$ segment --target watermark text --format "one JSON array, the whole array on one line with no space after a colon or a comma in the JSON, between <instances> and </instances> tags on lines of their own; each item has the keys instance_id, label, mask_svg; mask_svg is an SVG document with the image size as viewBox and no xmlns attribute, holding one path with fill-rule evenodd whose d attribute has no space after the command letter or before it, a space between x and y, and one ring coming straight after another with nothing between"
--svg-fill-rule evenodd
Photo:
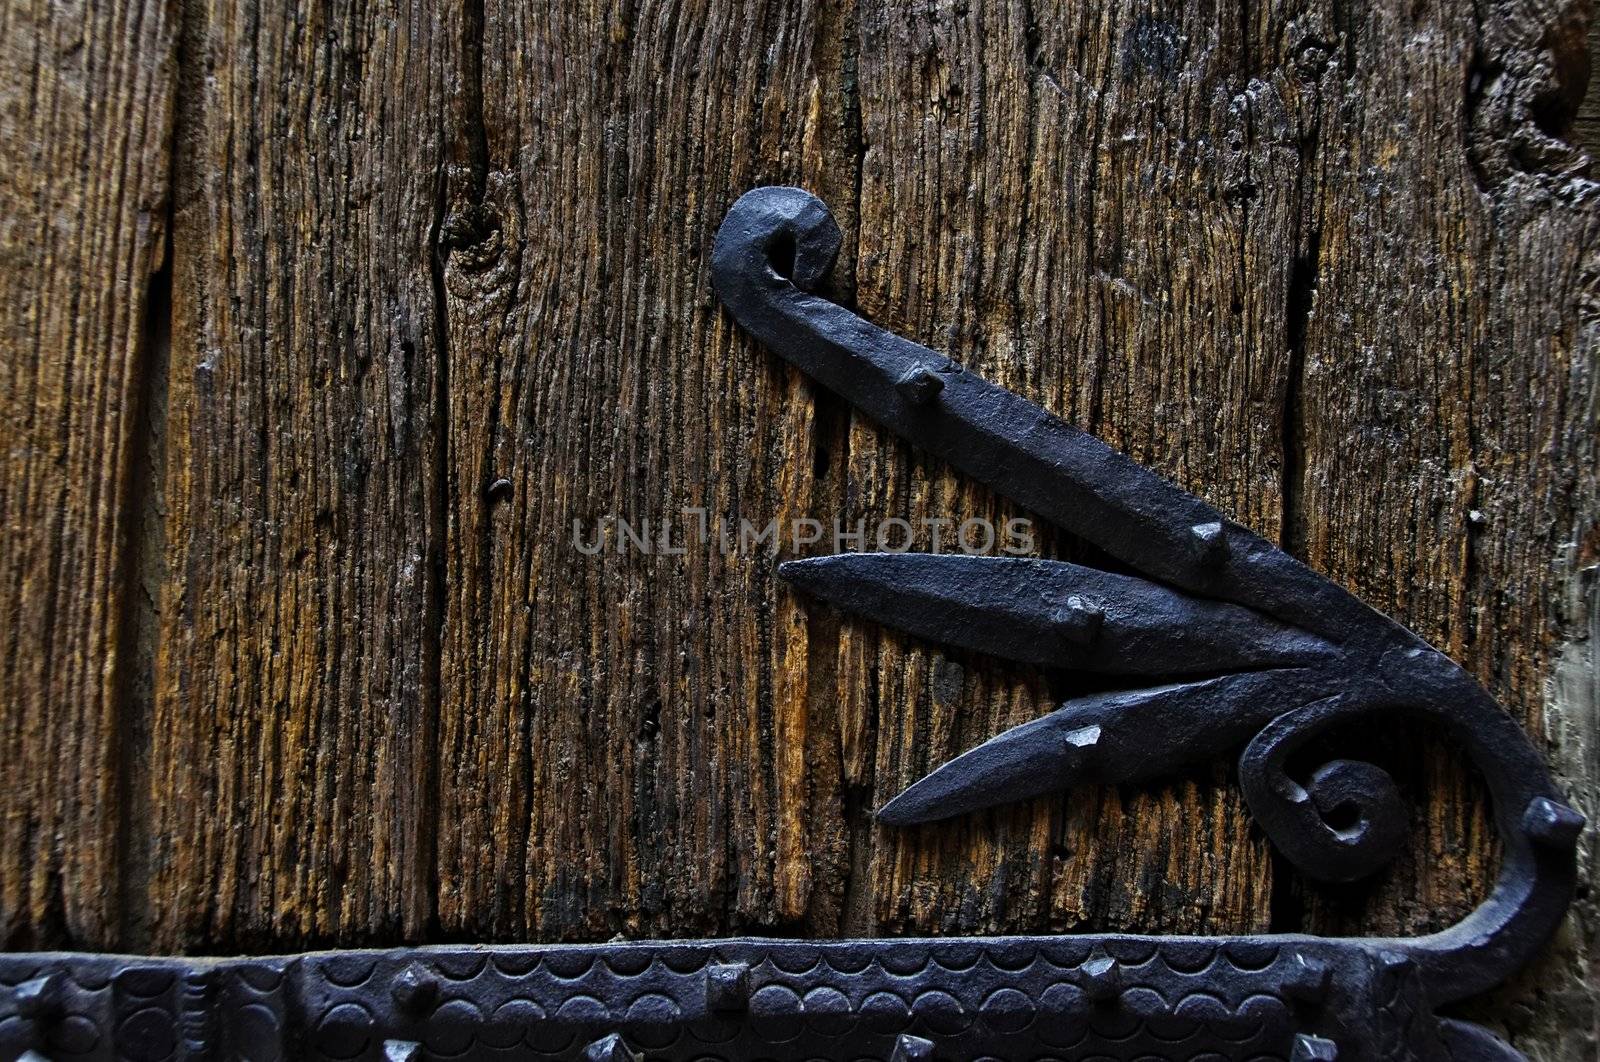
<instances>
[{"instance_id":1,"label":"watermark text","mask_svg":"<svg viewBox=\"0 0 1600 1062\"><path fill-rule=\"evenodd\" d=\"M1032 522L1024 517L997 521L981 518L924 517L916 521L895 517L870 522L863 518L852 523L836 518L826 522L812 517L773 518L764 523L714 516L703 508L685 508L678 517L629 519L609 514L592 521L573 519L571 545L582 555L637 553L675 557L708 549L727 555L792 554L823 543L833 552L942 553L1025 556L1036 552Z\"/></svg>"}]
</instances>

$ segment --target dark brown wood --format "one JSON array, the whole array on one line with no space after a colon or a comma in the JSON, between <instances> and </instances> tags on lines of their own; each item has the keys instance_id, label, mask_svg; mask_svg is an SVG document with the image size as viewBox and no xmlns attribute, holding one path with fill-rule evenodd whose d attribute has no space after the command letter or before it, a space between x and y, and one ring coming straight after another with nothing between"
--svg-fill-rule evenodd
<instances>
[{"instance_id":1,"label":"dark brown wood","mask_svg":"<svg viewBox=\"0 0 1600 1062\"><path fill-rule=\"evenodd\" d=\"M1175 8L1167 22L1132 3L1042 12L1002 4L926 15L895 7L862 18L864 165L859 301L869 316L934 347L1089 429L1271 537L1282 522L1282 412L1291 360L1284 309L1295 240L1296 172L1254 111L1281 105L1263 87L1243 92L1241 23L1202 7ZM877 921L900 928L974 932L1113 924L1165 932L1238 932L1268 927L1270 872L1266 848L1251 835L1239 793L1220 772L1146 790L1091 792L928 830L877 833L869 881ZM881 803L936 763L1042 708L1044 691L958 669L945 681L967 681L957 696L931 695L945 666L938 652L879 638L875 699L859 666L848 670L866 727L878 733L869 804ZM877 432L857 426L851 437L852 478L905 483L865 514L968 517L997 511L986 496L944 470L885 447ZM1252 173L1263 194L1244 195Z\"/></svg>"},{"instance_id":2,"label":"dark brown wood","mask_svg":"<svg viewBox=\"0 0 1600 1062\"><path fill-rule=\"evenodd\" d=\"M855 182L846 147L848 25L814 4L768 3L747 8L625 10L569 4L487 9L481 30L482 96L457 111L444 260L450 344L449 542L441 710L440 924L451 935L558 938L671 933L697 935L759 928L833 932L847 860L837 781L837 745L822 698L808 711L818 658L805 611L776 585L772 555L581 555L573 545L573 520L590 530L608 514L657 528L695 506L734 523L813 515L832 486L816 474L826 444L803 382L748 347L714 303L705 273L710 241L734 190L775 179L804 181L849 203Z\"/></svg>"},{"instance_id":3,"label":"dark brown wood","mask_svg":"<svg viewBox=\"0 0 1600 1062\"><path fill-rule=\"evenodd\" d=\"M181 10L170 370L133 374L146 279L159 260L167 137L153 71L170 62L171 21L90 10L87 50L24 51L13 69L91 73L6 81L31 142L86 118L26 102L70 89L107 107L89 116L126 136L138 86L144 133L86 157L7 144L1 179L22 210L6 245L8 411L0 483L8 654L0 718L22 789L0 837L7 939L186 950L289 949L325 942L792 933L811 935L1045 930L1415 932L1450 922L1479 899L1494 853L1480 794L1449 751L1406 731L1387 755L1419 808L1408 854L1376 884L1332 892L1295 881L1253 829L1226 762L1153 787L1083 792L915 831L876 828L869 812L935 763L1043 709L1075 683L912 643L804 603L774 580L774 552L727 556L692 541L682 556L576 549L604 516L692 530L691 508L732 523L1024 515L881 434L739 335L710 294L706 254L725 209L753 184L799 182L830 202L846 233L828 294L1085 426L1353 588L1463 661L1539 736L1595 812L1591 720L1596 557L1595 202L1587 158L1566 143L1583 89L1585 6L1554 0L1166 5L750 3L335 3L310 10L191 0ZM129 394L150 392L151 498L130 497ZM154 549L120 551L135 512L160 515ZM154 578L158 623L128 605L139 577ZM1086 555L1041 531L1041 552ZM154 659L147 691L129 664ZM60 223L51 192L79 213Z\"/></svg>"},{"instance_id":4,"label":"dark brown wood","mask_svg":"<svg viewBox=\"0 0 1600 1062\"><path fill-rule=\"evenodd\" d=\"M5 769L4 811L0 815L0 938L8 947L111 946L118 935L121 688L135 662L122 631L139 589L131 555L140 504L134 493L144 361L164 311L157 281L165 250L175 31L167 4L113 1L66 5L42 1L0 4L0 352L0 760Z\"/></svg>"},{"instance_id":5,"label":"dark brown wood","mask_svg":"<svg viewBox=\"0 0 1600 1062\"><path fill-rule=\"evenodd\" d=\"M447 71L456 70L447 29L411 8L339 3L301 12L221 1L186 8L174 256L174 314L166 456L167 580L163 588L148 831L150 946L163 949L281 949L327 941L419 937L431 916L433 710L436 699L439 395L437 309L431 250L437 235Z\"/></svg>"},{"instance_id":6,"label":"dark brown wood","mask_svg":"<svg viewBox=\"0 0 1600 1062\"><path fill-rule=\"evenodd\" d=\"M1584 619L1568 610L1572 585L1594 561L1596 395L1584 307L1595 291L1592 258L1597 220L1585 158L1561 140L1583 91L1584 21L1575 10L1535 3L1492 9L1475 35L1441 33L1429 48L1384 46L1413 32L1405 12L1374 8L1346 60L1369 75L1319 133L1315 198L1307 212L1318 250L1313 311L1307 321L1298 414L1303 426L1291 544L1308 559L1466 664L1533 733L1542 737L1551 666L1565 641L1584 637ZM1321 932L1417 931L1448 926L1481 899L1491 871L1492 845L1481 794L1448 749L1425 745L1411 760L1424 805L1415 818L1411 856L1357 904L1306 893L1311 926ZM1399 91L1399 63L1407 85L1466 85L1458 106L1419 115L1415 98Z\"/></svg>"}]
</instances>

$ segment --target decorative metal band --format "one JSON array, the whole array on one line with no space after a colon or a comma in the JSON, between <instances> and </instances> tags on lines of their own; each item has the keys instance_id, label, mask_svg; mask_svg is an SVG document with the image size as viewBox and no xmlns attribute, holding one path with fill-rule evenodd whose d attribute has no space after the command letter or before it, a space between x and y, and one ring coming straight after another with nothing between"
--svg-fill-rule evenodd
<instances>
[{"instance_id":1,"label":"decorative metal band","mask_svg":"<svg viewBox=\"0 0 1600 1062\"><path fill-rule=\"evenodd\" d=\"M1444 1059L1517 1057L1472 1027L1433 1020L1419 967L1401 951L1349 941L1107 936L809 942L743 940L522 948L431 948L214 961L56 955L12 956L1 965L10 991L0 1033L3 1056L66 1059L421 1059L425 1058L787 1060L990 1059Z\"/></svg>"},{"instance_id":2,"label":"decorative metal band","mask_svg":"<svg viewBox=\"0 0 1600 1062\"><path fill-rule=\"evenodd\" d=\"M712 256L716 291L752 335L873 419L1116 558L1137 576L1036 559L861 553L787 563L780 572L805 592L924 638L1027 663L1150 678L1156 685L1081 698L991 740L932 772L878 812L889 825L931 820L1088 781L1133 782L1242 747L1239 777L1251 810L1275 846L1302 871L1321 880L1355 880L1385 865L1403 841L1405 814L1392 779L1376 765L1342 758L1300 775L1290 757L1315 736L1352 722L1381 727L1403 713L1430 719L1457 737L1489 783L1503 851L1500 879L1488 900L1457 926L1412 939L1065 937L814 942L743 940L501 948L428 948L218 961L44 954L0 956L0 1059L472 1058L541 1059L875 1059L1490 1060L1522 1057L1479 1027L1436 1016L1438 1008L1504 982L1547 942L1570 904L1582 816L1567 805L1523 731L1467 673L1415 635L1207 505L1047 411L810 292L831 267L841 236L824 204L799 188L759 188L738 200L719 231Z\"/></svg>"}]
</instances>

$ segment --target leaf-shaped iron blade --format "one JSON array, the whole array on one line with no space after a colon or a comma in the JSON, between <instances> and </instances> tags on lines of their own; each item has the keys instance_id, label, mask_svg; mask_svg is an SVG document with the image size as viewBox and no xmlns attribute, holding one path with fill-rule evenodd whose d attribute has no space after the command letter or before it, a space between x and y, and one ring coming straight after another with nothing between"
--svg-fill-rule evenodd
<instances>
[{"instance_id":1,"label":"leaf-shaped iron blade","mask_svg":"<svg viewBox=\"0 0 1600 1062\"><path fill-rule=\"evenodd\" d=\"M1145 580L1058 561L984 556L873 553L845 554L784 563L779 573L797 587L843 609L922 638L1029 664L1115 674L1209 674L1240 669L1304 665L1331 658L1336 650L1320 638L1235 604L1192 597Z\"/></svg>"},{"instance_id":2,"label":"leaf-shaped iron blade","mask_svg":"<svg viewBox=\"0 0 1600 1062\"><path fill-rule=\"evenodd\" d=\"M1070 787L1084 776L1100 737L1099 726L1066 727L1061 712L1017 726L970 750L920 779L878 811L876 818L884 824L901 826L941 820L973 811L1032 798Z\"/></svg>"},{"instance_id":3,"label":"leaf-shaped iron blade","mask_svg":"<svg viewBox=\"0 0 1600 1062\"><path fill-rule=\"evenodd\" d=\"M1240 674L1140 690L1105 693L1070 701L1054 712L1015 727L954 758L907 788L878 811L879 820L893 826L933 821L1065 789L1084 782L1130 782L1163 775L1184 764L1228 751L1272 718L1324 694L1327 678L1312 670L1290 669Z\"/></svg>"}]
</instances>

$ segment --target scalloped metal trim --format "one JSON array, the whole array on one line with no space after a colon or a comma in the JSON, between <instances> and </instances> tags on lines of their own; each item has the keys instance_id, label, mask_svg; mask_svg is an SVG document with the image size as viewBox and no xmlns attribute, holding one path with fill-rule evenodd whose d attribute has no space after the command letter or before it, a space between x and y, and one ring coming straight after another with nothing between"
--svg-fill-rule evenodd
<instances>
[{"instance_id":1,"label":"scalloped metal trim","mask_svg":"<svg viewBox=\"0 0 1600 1062\"><path fill-rule=\"evenodd\" d=\"M1289 938L1171 938L1090 936L818 942L739 940L534 947L424 948L225 960L184 960L48 954L0 956L0 1057L98 1060L225 1059L716 1059L720 1060L891 1059L1438 1059L1495 1056L1449 1054L1453 1036L1432 1017L1416 964L1402 953L1364 942Z\"/></svg>"}]
</instances>

